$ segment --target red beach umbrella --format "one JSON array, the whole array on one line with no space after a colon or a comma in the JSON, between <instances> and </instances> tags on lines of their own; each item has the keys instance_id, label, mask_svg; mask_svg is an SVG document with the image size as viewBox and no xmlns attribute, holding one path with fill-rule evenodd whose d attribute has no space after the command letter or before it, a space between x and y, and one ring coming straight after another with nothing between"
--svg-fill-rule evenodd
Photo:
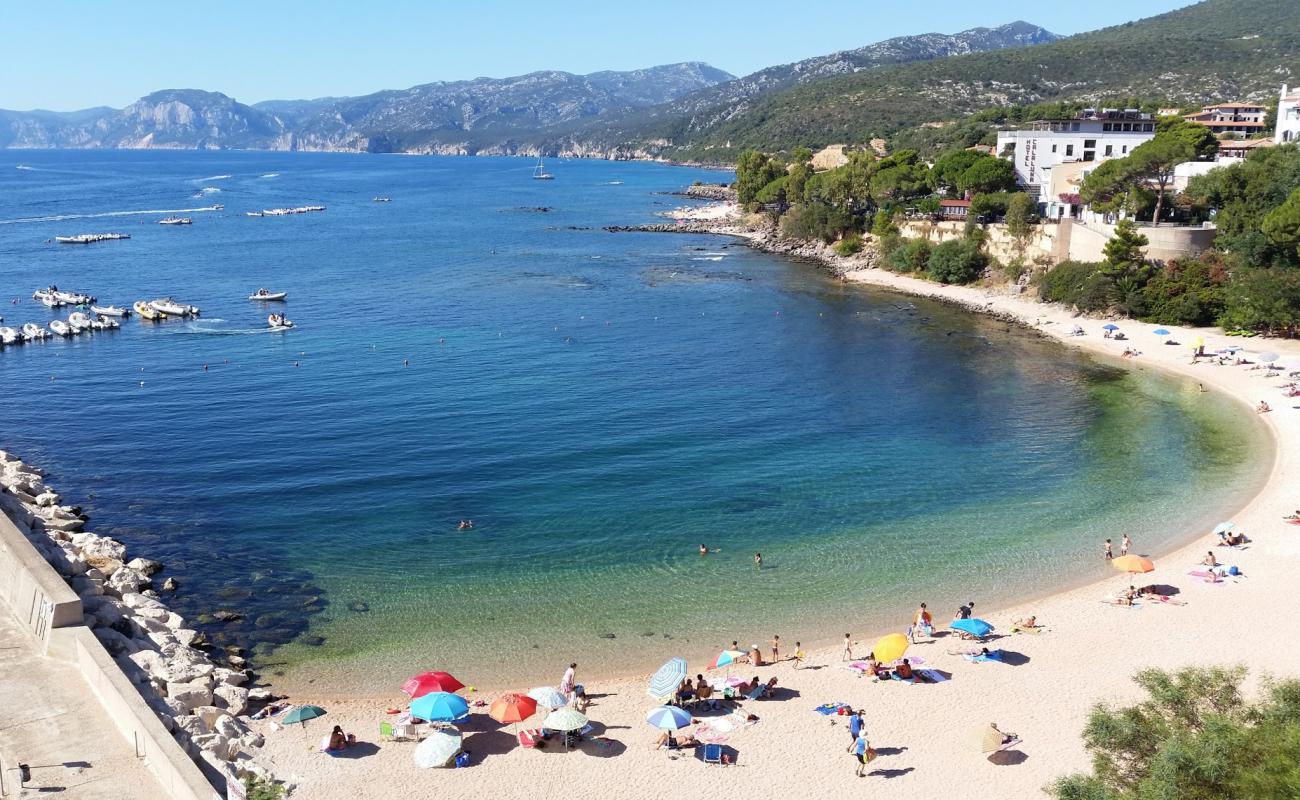
<instances>
[{"instance_id":1,"label":"red beach umbrella","mask_svg":"<svg viewBox=\"0 0 1300 800\"><path fill-rule=\"evenodd\" d=\"M413 699L434 692L446 692L453 693L464 687L464 684L448 673L438 671L434 672L426 672L409 679L401 686L401 690Z\"/></svg>"}]
</instances>

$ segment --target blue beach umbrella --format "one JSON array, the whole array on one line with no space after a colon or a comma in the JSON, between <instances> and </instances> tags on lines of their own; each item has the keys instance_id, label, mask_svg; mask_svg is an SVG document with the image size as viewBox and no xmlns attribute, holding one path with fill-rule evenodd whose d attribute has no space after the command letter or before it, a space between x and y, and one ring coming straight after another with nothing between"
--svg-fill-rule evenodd
<instances>
[{"instance_id":1,"label":"blue beach umbrella","mask_svg":"<svg viewBox=\"0 0 1300 800\"><path fill-rule=\"evenodd\" d=\"M1262 363L1271 364L1279 359L1279 355L1276 353L1269 352L1260 354L1259 358Z\"/></svg>"},{"instance_id":2,"label":"blue beach umbrella","mask_svg":"<svg viewBox=\"0 0 1300 800\"><path fill-rule=\"evenodd\" d=\"M304 705L293 709L281 720L281 726L287 726L293 724L302 724L305 728L305 723L309 720L324 716L327 712L322 707L311 705Z\"/></svg>"},{"instance_id":3,"label":"blue beach umbrella","mask_svg":"<svg viewBox=\"0 0 1300 800\"><path fill-rule=\"evenodd\" d=\"M1235 527L1235 521L1225 521L1216 526L1213 531L1215 535L1225 533L1231 530Z\"/></svg>"},{"instance_id":4,"label":"blue beach umbrella","mask_svg":"<svg viewBox=\"0 0 1300 800\"><path fill-rule=\"evenodd\" d=\"M410 712L412 717L429 721L446 722L463 722L468 718L469 710L465 699L457 695L446 692L432 692L415 699L410 706Z\"/></svg>"},{"instance_id":5,"label":"blue beach umbrella","mask_svg":"<svg viewBox=\"0 0 1300 800\"><path fill-rule=\"evenodd\" d=\"M646 716L646 721L652 726L661 730L671 731L686 727L691 724L691 714L680 707L664 705L651 709Z\"/></svg>"},{"instance_id":6,"label":"blue beach umbrella","mask_svg":"<svg viewBox=\"0 0 1300 800\"><path fill-rule=\"evenodd\" d=\"M1158 328L1153 331L1154 334L1160 336L1167 336L1172 334L1169 330L1162 328Z\"/></svg>"},{"instance_id":7,"label":"blue beach umbrella","mask_svg":"<svg viewBox=\"0 0 1300 800\"><path fill-rule=\"evenodd\" d=\"M1111 331L1115 331L1120 329L1117 325L1109 323L1103 326L1103 330Z\"/></svg>"},{"instance_id":8,"label":"blue beach umbrella","mask_svg":"<svg viewBox=\"0 0 1300 800\"><path fill-rule=\"evenodd\" d=\"M664 664L649 680L648 694L657 699L668 699L674 696L682 682L688 675L687 663L684 658L674 657Z\"/></svg>"},{"instance_id":9,"label":"blue beach umbrella","mask_svg":"<svg viewBox=\"0 0 1300 800\"><path fill-rule=\"evenodd\" d=\"M962 619L955 620L950 624L950 628L970 635L979 638L986 636L994 630L993 626L982 619L974 618Z\"/></svg>"}]
</instances>

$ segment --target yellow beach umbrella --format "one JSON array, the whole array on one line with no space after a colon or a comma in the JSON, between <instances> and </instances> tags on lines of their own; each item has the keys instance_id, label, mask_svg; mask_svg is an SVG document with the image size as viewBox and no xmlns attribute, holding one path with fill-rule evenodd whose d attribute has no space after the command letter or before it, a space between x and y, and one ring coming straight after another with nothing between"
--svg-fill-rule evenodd
<instances>
[{"instance_id":1,"label":"yellow beach umbrella","mask_svg":"<svg viewBox=\"0 0 1300 800\"><path fill-rule=\"evenodd\" d=\"M1130 554L1114 558L1111 563L1114 568L1121 571L1131 573L1147 573L1154 570L1154 565L1152 561L1146 558L1139 556Z\"/></svg>"},{"instance_id":2,"label":"yellow beach umbrella","mask_svg":"<svg viewBox=\"0 0 1300 800\"><path fill-rule=\"evenodd\" d=\"M908 638L904 634L894 633L880 638L873 647L872 651L877 661L885 663L893 662L903 656L909 645Z\"/></svg>"}]
</instances>

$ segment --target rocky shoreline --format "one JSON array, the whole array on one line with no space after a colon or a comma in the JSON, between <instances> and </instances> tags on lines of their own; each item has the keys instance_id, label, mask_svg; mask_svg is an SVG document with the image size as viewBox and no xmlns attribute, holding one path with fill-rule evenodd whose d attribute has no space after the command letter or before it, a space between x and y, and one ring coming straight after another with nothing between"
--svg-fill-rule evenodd
<instances>
[{"instance_id":1,"label":"rocky shoreline","mask_svg":"<svg viewBox=\"0 0 1300 800\"><path fill-rule=\"evenodd\" d=\"M169 577L155 590L153 577L164 568L160 562L128 554L122 542L84 530L88 520L79 507L63 504L60 495L44 481L44 471L0 450L0 508L81 598L84 622L123 671L174 738L200 767L209 767L222 774L231 771L241 780L253 775L263 780L274 780L268 759L259 755L264 736L253 729L250 713L258 706L275 699L268 688L257 685L257 676L248 666L241 649L231 646L214 653L203 634L162 603L161 593L176 591L176 581Z\"/></svg>"}]
</instances>

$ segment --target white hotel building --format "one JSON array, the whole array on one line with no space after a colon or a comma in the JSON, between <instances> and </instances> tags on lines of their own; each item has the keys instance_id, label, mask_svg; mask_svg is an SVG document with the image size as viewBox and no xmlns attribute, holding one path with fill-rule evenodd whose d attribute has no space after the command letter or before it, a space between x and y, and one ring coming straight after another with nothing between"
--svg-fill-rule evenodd
<instances>
[{"instance_id":1,"label":"white hotel building","mask_svg":"<svg viewBox=\"0 0 1300 800\"><path fill-rule=\"evenodd\" d=\"M1278 107L1276 127L1274 140L1276 144L1300 143L1300 87L1293 88L1283 85Z\"/></svg>"},{"instance_id":2,"label":"white hotel building","mask_svg":"<svg viewBox=\"0 0 1300 800\"><path fill-rule=\"evenodd\" d=\"M998 134L997 154L1013 159L1018 183L1032 195L1036 195L1045 212L1055 216L1059 215L1057 198L1046 196L1051 184L1050 168L1063 163L1100 161L1127 156L1134 148L1154 137L1156 121L1152 116L1135 110L1085 109L1077 118L1036 120L1028 130L1003 131Z\"/></svg>"}]
</instances>

